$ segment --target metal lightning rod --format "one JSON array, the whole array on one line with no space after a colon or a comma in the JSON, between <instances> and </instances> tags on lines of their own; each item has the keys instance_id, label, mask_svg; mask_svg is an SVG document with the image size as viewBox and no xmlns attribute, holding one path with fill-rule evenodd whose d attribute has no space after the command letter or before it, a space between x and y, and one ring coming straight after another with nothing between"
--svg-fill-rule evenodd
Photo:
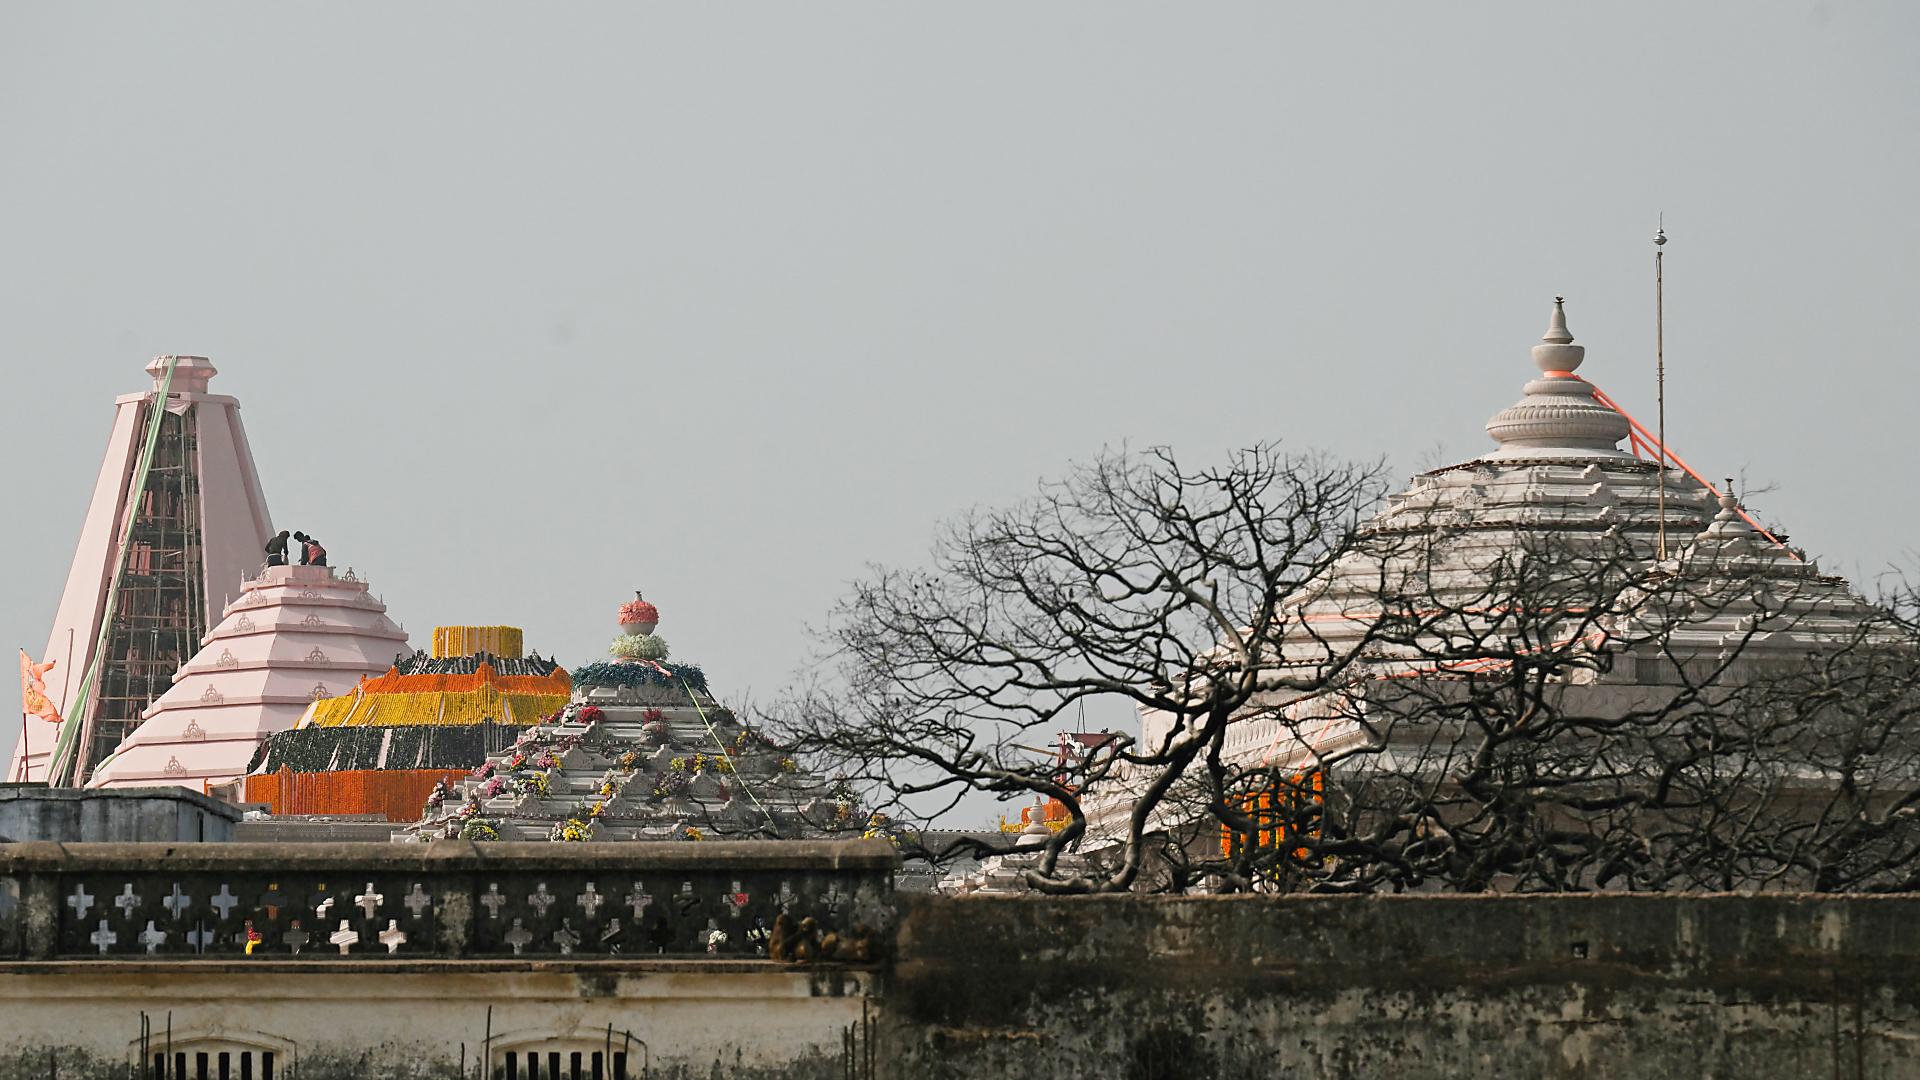
<instances>
[{"instance_id":1,"label":"metal lightning rod","mask_svg":"<svg viewBox=\"0 0 1920 1080\"><path fill-rule=\"evenodd\" d=\"M1667 558L1666 479L1666 467L1664 380L1664 321L1663 248L1667 241L1664 229L1664 214L1661 215L1655 238L1656 306L1657 437L1659 461L1658 470L1658 559L1663 561Z\"/></svg>"}]
</instances>

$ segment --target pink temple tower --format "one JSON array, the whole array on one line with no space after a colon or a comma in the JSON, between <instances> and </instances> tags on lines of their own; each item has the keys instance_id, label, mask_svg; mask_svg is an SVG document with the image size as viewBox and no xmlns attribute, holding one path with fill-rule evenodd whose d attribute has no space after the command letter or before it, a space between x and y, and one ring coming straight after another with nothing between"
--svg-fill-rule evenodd
<instances>
[{"instance_id":1,"label":"pink temple tower","mask_svg":"<svg viewBox=\"0 0 1920 1080\"><path fill-rule=\"evenodd\" d=\"M39 657L59 665L46 676L47 690L64 723L28 716L5 778L77 786L139 725L148 706L172 685L173 675L190 656L247 575L258 570L272 527L235 398L207 392L216 368L203 357L163 356L146 365L154 385L146 392L119 397L110 438L45 652Z\"/></svg>"},{"instance_id":2,"label":"pink temple tower","mask_svg":"<svg viewBox=\"0 0 1920 1080\"><path fill-rule=\"evenodd\" d=\"M244 585L205 638L204 645L174 673L171 687L146 709L144 721L95 767L87 787L179 785L201 790L239 779L247 772L259 744L270 735L292 728L315 700L349 693L362 678L387 672L408 649L405 632L387 617L385 607L351 568L337 575L330 566L268 566Z\"/></svg>"}]
</instances>

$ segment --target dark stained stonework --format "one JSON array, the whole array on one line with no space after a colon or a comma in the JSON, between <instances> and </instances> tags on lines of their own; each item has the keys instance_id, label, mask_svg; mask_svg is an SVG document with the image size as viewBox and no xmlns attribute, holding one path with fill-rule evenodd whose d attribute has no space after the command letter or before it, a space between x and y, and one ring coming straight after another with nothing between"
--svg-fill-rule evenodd
<instances>
[{"instance_id":1,"label":"dark stained stonework","mask_svg":"<svg viewBox=\"0 0 1920 1080\"><path fill-rule=\"evenodd\" d=\"M244 957L344 961L541 956L753 956L755 925L771 927L780 914L814 918L823 932L888 927L892 917L891 874L898 861L888 845L857 842L749 842L732 844L630 843L587 851L575 845L544 843L333 844L101 845L16 844L0 848L0 957L32 960Z\"/></svg>"},{"instance_id":2,"label":"dark stained stonework","mask_svg":"<svg viewBox=\"0 0 1920 1080\"><path fill-rule=\"evenodd\" d=\"M1041 898L903 898L896 965L886 989L880 1053L897 1075L918 1078L1084 1076L1559 1077L1920 1076L1920 985L1910 975L1920 957L1920 897L1573 895L1448 896L1383 897Z\"/></svg>"},{"instance_id":3,"label":"dark stained stonework","mask_svg":"<svg viewBox=\"0 0 1920 1080\"><path fill-rule=\"evenodd\" d=\"M231 1080L259 1079L271 1053L277 1080L389 1077L570 1080L576 1053L584 1080L666 1077L998 1078L1003 1077L1607 1077L1920 1077L1920 897L1537 895L1533 896L956 898L895 894L893 850L881 843L443 844L426 845L19 845L0 849L0 1079L185 1080L218 1080L224 1054ZM835 930L869 918L882 943L874 962L785 964L761 957L738 936L711 953L677 936L666 953L607 948L598 936L636 879L659 906L693 883L687 927L733 926L728 897L740 881L744 919L784 894L790 911ZM168 925L173 884L189 897L177 919L210 932L205 948L128 944L128 926ZM334 932L347 905L348 953L323 940L290 952L288 913L327 901ZM252 956L233 935L249 916L266 927ZM391 922L408 937L390 953L377 937ZM92 938L103 916L113 939L104 954ZM516 918L527 935L517 953L505 936Z\"/></svg>"},{"instance_id":4,"label":"dark stained stonework","mask_svg":"<svg viewBox=\"0 0 1920 1080\"><path fill-rule=\"evenodd\" d=\"M0 841L77 843L225 841L231 839L242 812L231 805L183 787L103 789L51 788L37 784L0 784Z\"/></svg>"}]
</instances>

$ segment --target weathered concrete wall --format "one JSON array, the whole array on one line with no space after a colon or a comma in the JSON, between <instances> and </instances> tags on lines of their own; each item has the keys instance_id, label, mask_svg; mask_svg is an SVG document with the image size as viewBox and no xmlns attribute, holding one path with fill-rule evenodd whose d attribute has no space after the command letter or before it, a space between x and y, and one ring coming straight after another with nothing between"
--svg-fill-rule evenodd
<instances>
[{"instance_id":1,"label":"weathered concrete wall","mask_svg":"<svg viewBox=\"0 0 1920 1080\"><path fill-rule=\"evenodd\" d=\"M802 972L763 962L414 962L390 965L207 961L193 964L71 963L29 971L24 965L0 965L0 1076L36 1080L157 1078L162 1072L140 1066L161 1057L168 1077L263 1080L266 1053L275 1054L274 1080L404 1077L479 1080L483 1060L502 1078L511 1054L520 1080L527 1080L526 1055L550 1056L582 1054L582 1079L726 1077L845 1078L847 1033L859 1032L874 980L870 972Z\"/></svg>"},{"instance_id":2,"label":"weathered concrete wall","mask_svg":"<svg viewBox=\"0 0 1920 1080\"><path fill-rule=\"evenodd\" d=\"M1920 1069L1920 898L1574 896L1319 898L1262 897L1029 899L907 898L877 1046L887 1074L931 1080L949 1077L1425 1077L1908 1077Z\"/></svg>"},{"instance_id":3,"label":"weathered concrete wall","mask_svg":"<svg viewBox=\"0 0 1920 1080\"><path fill-rule=\"evenodd\" d=\"M1920 897L1703 896L1019 898L901 896L888 883L899 862L885 843L141 845L0 845L0 1080L330 1080L374 1076L488 1080L627 1080L634 1077L903 1077L1461 1077L1920 1077ZM784 964L762 956L740 928L782 912L846 935L859 923L878 931L884 962ZM730 936L710 953L701 934L717 925Z\"/></svg>"},{"instance_id":4,"label":"weathered concrete wall","mask_svg":"<svg viewBox=\"0 0 1920 1080\"><path fill-rule=\"evenodd\" d=\"M241 811L227 804L186 788L170 787L101 790L51 789L38 785L0 785L0 839L19 842L40 841L65 843L230 841Z\"/></svg>"}]
</instances>

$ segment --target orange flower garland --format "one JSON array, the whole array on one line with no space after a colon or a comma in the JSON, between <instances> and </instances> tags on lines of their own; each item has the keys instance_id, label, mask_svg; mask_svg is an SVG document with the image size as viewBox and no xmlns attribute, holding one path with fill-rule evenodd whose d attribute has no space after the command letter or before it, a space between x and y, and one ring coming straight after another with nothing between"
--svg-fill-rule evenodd
<instances>
[{"instance_id":1,"label":"orange flower garland","mask_svg":"<svg viewBox=\"0 0 1920 1080\"><path fill-rule=\"evenodd\" d=\"M390 822L412 822L418 820L427 797L443 779L451 784L467 777L466 769L388 770L359 770L317 773L295 773L284 769L279 772L246 776L245 801L267 803L272 814L381 814Z\"/></svg>"},{"instance_id":2,"label":"orange flower garland","mask_svg":"<svg viewBox=\"0 0 1920 1080\"><path fill-rule=\"evenodd\" d=\"M437 674L403 675L392 669L380 676L362 679L351 694L320 701L315 707L311 723L321 727L362 726L464 725L491 721L530 724L566 705L571 695L571 680L563 668L548 676L498 675L491 665L482 663L474 674Z\"/></svg>"}]
</instances>

